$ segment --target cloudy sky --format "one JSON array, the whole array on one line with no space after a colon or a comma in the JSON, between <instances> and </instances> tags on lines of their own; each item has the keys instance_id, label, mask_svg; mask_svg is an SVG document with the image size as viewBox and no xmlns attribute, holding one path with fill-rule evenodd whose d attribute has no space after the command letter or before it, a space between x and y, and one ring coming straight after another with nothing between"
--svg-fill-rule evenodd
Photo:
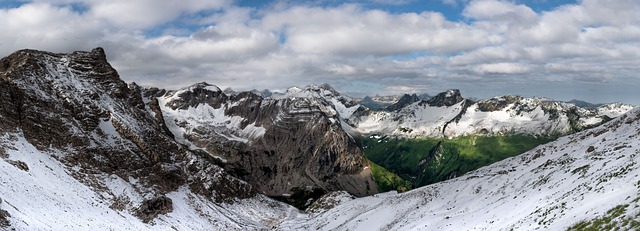
<instances>
[{"instance_id":1,"label":"cloudy sky","mask_svg":"<svg viewBox=\"0 0 640 231\"><path fill-rule=\"evenodd\" d=\"M105 48L109 60L124 80L142 85L174 89L202 81L238 90L253 89L285 89L291 86L326 83L353 96L397 94L420 92L434 94L452 88L460 88L464 96L483 98L507 94L548 97L561 100L580 99L598 103L620 101L640 105L640 1L634 0L565 0L361 0L357 1L315 0L304 1L218 0L0 0L0 56L4 57L16 50L27 48L59 52L90 49L100 46Z\"/></svg>"}]
</instances>

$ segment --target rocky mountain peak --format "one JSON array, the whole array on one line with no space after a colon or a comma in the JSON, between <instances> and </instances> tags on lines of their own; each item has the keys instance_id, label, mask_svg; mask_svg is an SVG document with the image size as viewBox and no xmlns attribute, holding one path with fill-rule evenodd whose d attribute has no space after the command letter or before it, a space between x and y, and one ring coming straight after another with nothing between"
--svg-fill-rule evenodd
<instances>
[{"instance_id":1,"label":"rocky mountain peak","mask_svg":"<svg viewBox=\"0 0 640 231\"><path fill-rule=\"evenodd\" d=\"M103 48L102 47L98 47L93 49L89 52L88 53L87 55L91 57L94 60L100 62L107 62L106 54ZM75 53L86 53L88 52L79 51L73 52Z\"/></svg>"},{"instance_id":2,"label":"rocky mountain peak","mask_svg":"<svg viewBox=\"0 0 640 231\"><path fill-rule=\"evenodd\" d=\"M167 106L173 109L186 109L190 107L195 107L200 104L208 104L215 108L219 108L229 97L218 87L214 85L210 84L206 82L200 82L192 85L181 89L176 91L169 91L166 95L168 96L167 101Z\"/></svg>"},{"instance_id":3,"label":"rocky mountain peak","mask_svg":"<svg viewBox=\"0 0 640 231\"><path fill-rule=\"evenodd\" d=\"M444 92L440 93L437 95L426 101L430 106L442 107L443 106L451 106L456 104L462 101L463 99L459 90L457 89L451 89Z\"/></svg>"},{"instance_id":4,"label":"rocky mountain peak","mask_svg":"<svg viewBox=\"0 0 640 231\"><path fill-rule=\"evenodd\" d=\"M318 97L322 98L328 96L334 96L338 97L343 96L330 85L325 83L320 85L311 84L303 88L293 86L287 89L285 93L273 93L277 98L298 97Z\"/></svg>"},{"instance_id":5,"label":"rocky mountain peak","mask_svg":"<svg viewBox=\"0 0 640 231\"><path fill-rule=\"evenodd\" d=\"M481 111L485 112L498 111L503 109L511 104L515 103L523 99L523 97L519 96L515 96L508 95L504 96L499 96L489 99L482 100L478 101L478 109Z\"/></svg>"},{"instance_id":6,"label":"rocky mountain peak","mask_svg":"<svg viewBox=\"0 0 640 231\"><path fill-rule=\"evenodd\" d=\"M324 90L330 91L333 92L337 92L331 85L327 83L324 83L320 85L319 84L318 88Z\"/></svg>"},{"instance_id":7,"label":"rocky mountain peak","mask_svg":"<svg viewBox=\"0 0 640 231\"><path fill-rule=\"evenodd\" d=\"M396 103L386 107L386 110L391 111L395 111L403 108L406 106L419 101L422 100L416 95L418 94L414 94L408 95L410 94L404 94Z\"/></svg>"}]
</instances>

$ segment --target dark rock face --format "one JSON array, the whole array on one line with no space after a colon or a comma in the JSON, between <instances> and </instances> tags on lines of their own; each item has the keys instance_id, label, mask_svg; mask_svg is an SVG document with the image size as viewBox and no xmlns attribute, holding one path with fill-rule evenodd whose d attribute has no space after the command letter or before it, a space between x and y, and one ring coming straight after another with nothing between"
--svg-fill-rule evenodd
<instances>
[{"instance_id":1,"label":"dark rock face","mask_svg":"<svg viewBox=\"0 0 640 231\"><path fill-rule=\"evenodd\" d=\"M404 94L397 103L394 104L387 107L386 108L387 111L394 111L399 110L405 107L406 106L419 101L422 100L415 94L410 95L408 94Z\"/></svg>"},{"instance_id":2,"label":"dark rock face","mask_svg":"<svg viewBox=\"0 0 640 231\"><path fill-rule=\"evenodd\" d=\"M437 107L450 106L454 105L462 101L463 99L459 90L457 89L452 89L445 92L440 93L437 95L426 101L428 105Z\"/></svg>"},{"instance_id":3,"label":"dark rock face","mask_svg":"<svg viewBox=\"0 0 640 231\"><path fill-rule=\"evenodd\" d=\"M171 199L165 196L161 196L148 200L143 201L141 205L136 212L136 216L146 223L149 223L159 215L168 213L173 211L173 203Z\"/></svg>"},{"instance_id":4,"label":"dark rock face","mask_svg":"<svg viewBox=\"0 0 640 231\"><path fill-rule=\"evenodd\" d=\"M8 163L26 172L30 171L29 170L29 168L27 164L21 161L7 160L7 164Z\"/></svg>"},{"instance_id":5,"label":"dark rock face","mask_svg":"<svg viewBox=\"0 0 640 231\"><path fill-rule=\"evenodd\" d=\"M7 211L3 210L0 209L0 228L7 228L11 226L9 219L11 216Z\"/></svg>"},{"instance_id":6,"label":"dark rock face","mask_svg":"<svg viewBox=\"0 0 640 231\"><path fill-rule=\"evenodd\" d=\"M0 104L0 132L21 132L28 141L41 150L64 150L64 156L55 156L68 167L77 166L82 170L71 172L79 181L99 187L102 183L91 176L103 174L118 176L123 179L135 179L147 195L162 195L185 185L202 195L210 196L212 200L219 201L253 196L256 192L251 186L227 174L206 155L189 150L174 140L167 128L157 101L150 101L148 108L143 101L141 88L134 84L129 85L119 79L118 73L110 66L102 49L97 48L89 52L76 52L69 54L59 54L30 50L22 50L0 60L0 100L5 103ZM157 90L144 93L160 95L165 92ZM139 205L128 205L135 208Z\"/></svg>"},{"instance_id":7,"label":"dark rock face","mask_svg":"<svg viewBox=\"0 0 640 231\"><path fill-rule=\"evenodd\" d=\"M5 210L0 209L0 228L6 228L10 226L9 216L10 217L12 216ZM2 205L3 201L0 197L0 205L1 203Z\"/></svg>"},{"instance_id":8,"label":"dark rock face","mask_svg":"<svg viewBox=\"0 0 640 231\"><path fill-rule=\"evenodd\" d=\"M357 196L370 195L377 192L377 188L370 174L367 162L362 151L356 144L354 139L345 132L340 123L341 119L333 105L321 96L335 96L340 95L328 85L323 85L306 89L299 97L266 98L251 92L244 92L228 96L218 89L207 85L194 85L182 90L167 93L164 97L169 100L165 102L167 110L175 110L179 113L187 113L179 110L199 107L219 111L216 117L230 122L216 125L205 123L192 127L188 121L171 121L177 126L191 131L184 134L184 138L196 146L205 149L212 155L225 159L227 171L244 180L266 195L279 196L292 194L300 189L312 191L318 189L325 191L345 190ZM263 129L265 134L259 135L247 134L246 130L250 127ZM356 104L344 98L335 99L350 108ZM235 119L240 121L237 127L229 128Z\"/></svg>"},{"instance_id":9,"label":"dark rock face","mask_svg":"<svg viewBox=\"0 0 640 231\"><path fill-rule=\"evenodd\" d=\"M507 95L509 96L504 96L492 98L491 99L481 100L478 103L478 109L481 111L485 112L498 111L503 109L511 104L515 103L523 99L522 98L521 96L515 96Z\"/></svg>"}]
</instances>

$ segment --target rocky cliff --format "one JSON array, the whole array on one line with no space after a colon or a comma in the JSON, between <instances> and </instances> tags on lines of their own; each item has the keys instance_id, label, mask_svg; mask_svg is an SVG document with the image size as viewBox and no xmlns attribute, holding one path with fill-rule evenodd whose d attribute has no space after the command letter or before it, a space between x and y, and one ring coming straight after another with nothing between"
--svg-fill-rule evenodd
<instances>
[{"instance_id":1,"label":"rocky cliff","mask_svg":"<svg viewBox=\"0 0 640 231\"><path fill-rule=\"evenodd\" d=\"M377 188L371 176L366 159L354 140L342 127L342 121L347 108L357 106L345 97L341 96L327 85L308 87L304 89L291 88L287 93L264 98L252 92L246 92L228 95L215 86L205 83L200 83L179 90L166 92L155 89L147 89L148 102L154 103L157 98L169 129L177 140L194 149L201 149L224 162L228 171L251 184L260 192L272 196L287 196L301 192L345 190L357 196L370 195L377 192ZM338 104L345 108L336 108Z\"/></svg>"}]
</instances>

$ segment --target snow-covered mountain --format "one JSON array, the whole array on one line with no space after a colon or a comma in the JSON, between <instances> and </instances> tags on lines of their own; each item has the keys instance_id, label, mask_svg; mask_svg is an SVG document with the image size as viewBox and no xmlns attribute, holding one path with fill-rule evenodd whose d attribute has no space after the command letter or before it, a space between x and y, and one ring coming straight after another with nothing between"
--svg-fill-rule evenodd
<instances>
[{"instance_id":1,"label":"snow-covered mountain","mask_svg":"<svg viewBox=\"0 0 640 231\"><path fill-rule=\"evenodd\" d=\"M305 199L305 193L316 188L327 190L346 190L356 195L370 195L377 191L368 169L368 164L350 136L341 129L340 116L334 109L319 107L332 104L319 99L315 101L286 97L267 100L250 92L227 96L213 85L199 84L177 91L143 88L120 80L116 71L110 66L102 49L98 47L92 51L61 54L30 50L22 50L0 60L0 142L0 229L35 230L85 230L108 229L120 230L195 229L210 227L214 229L261 229L272 226L287 216L292 207L258 194L266 191L302 193L300 198ZM198 136L209 136L210 140L191 139Z\"/></svg>"},{"instance_id":2,"label":"snow-covered mountain","mask_svg":"<svg viewBox=\"0 0 640 231\"><path fill-rule=\"evenodd\" d=\"M146 105L138 86L124 83L107 61L103 49L97 48L90 52L75 52L67 55L30 50L22 50L0 60L0 146L0 199L0 224L19 230L91 230L100 229L135 230L154 229L151 225L156 224L167 229L171 226L196 229L202 225L213 227L265 227L242 210L254 210L260 215L263 208L250 205L263 200L252 186L226 172L223 166L204 153L189 149L175 141L164 125L161 113L156 107ZM236 201L249 198L246 206L236 210L223 210L223 203ZM188 224L179 222L186 219L194 221ZM237 222L245 220L257 222Z\"/></svg>"},{"instance_id":3,"label":"snow-covered mountain","mask_svg":"<svg viewBox=\"0 0 640 231\"><path fill-rule=\"evenodd\" d=\"M638 176L637 159L640 131L640 111L623 104L611 104L589 109L543 99L505 96L476 102L461 97L459 91L448 91L426 100L411 96L399 98L393 111L371 111L326 85L291 88L284 93L223 91L214 85L199 83L176 91L142 87L122 81L107 61L103 49L97 48L92 51L59 54L24 49L0 60L0 156L0 229L31 230L212 230L304 230L311 229L332 230L409 229L475 230L565 228L581 220L603 217L627 225L638 219ZM458 178L400 194L388 193L355 199L351 195L366 196L378 192L368 164L354 138L359 133L380 133L403 136L453 136L470 133L530 132L538 128L545 133L573 131L589 127L618 116L602 126L565 137L524 154L478 170ZM302 199L303 204L318 193L331 192L304 212L264 195Z\"/></svg>"},{"instance_id":4,"label":"snow-covered mountain","mask_svg":"<svg viewBox=\"0 0 640 231\"><path fill-rule=\"evenodd\" d=\"M427 186L400 194L392 192L356 199L343 193L333 193L319 200L305 213L280 225L280 230L517 230L564 230L572 226L590 227L594 230L602 230L608 227L612 230L637 230L640 224L640 170L638 163L640 156L640 108L634 110L597 128L577 133L538 147L517 157L510 158L451 180Z\"/></svg>"},{"instance_id":5,"label":"snow-covered mountain","mask_svg":"<svg viewBox=\"0 0 640 231\"><path fill-rule=\"evenodd\" d=\"M157 104L167 126L177 141L195 150L201 150L223 161L226 169L255 187L259 192L271 196L283 196L287 197L300 191L327 191L344 190L358 196L365 196L378 192L368 167L368 163L352 137L342 128L343 121L354 113L360 107L350 98L339 94L328 85L310 86L303 89L291 88L284 93L277 93L265 98L252 92L244 92L231 95L227 95L216 86L205 83L199 83L176 91L166 91L155 89L146 89L144 94L150 103L157 99Z\"/></svg>"},{"instance_id":6,"label":"snow-covered mountain","mask_svg":"<svg viewBox=\"0 0 640 231\"><path fill-rule=\"evenodd\" d=\"M475 101L463 98L458 90L448 90L428 100L421 100L392 111L371 111L354 115L349 121L357 131L363 134L378 134L408 137L456 137L461 135L506 134L519 134L553 136L564 135L598 125L631 110L633 106L619 103L602 105L596 108L583 108L571 103L560 102L542 98L526 98L518 96L501 96L483 100Z\"/></svg>"}]
</instances>

